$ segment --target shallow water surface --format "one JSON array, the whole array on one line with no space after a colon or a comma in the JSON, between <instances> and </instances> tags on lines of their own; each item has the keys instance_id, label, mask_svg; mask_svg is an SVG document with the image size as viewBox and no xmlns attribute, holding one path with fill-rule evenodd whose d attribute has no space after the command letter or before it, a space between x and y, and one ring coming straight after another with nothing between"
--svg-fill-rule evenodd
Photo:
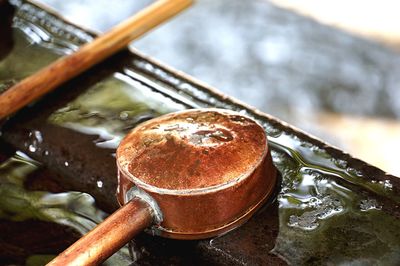
<instances>
[{"instance_id":1,"label":"shallow water surface","mask_svg":"<svg viewBox=\"0 0 400 266\"><path fill-rule=\"evenodd\" d=\"M134 57L128 67L118 68L113 74L101 75L101 79L85 87L65 103L53 106L50 113L42 113L35 109L10 121L11 127L6 125L3 134L4 139L24 152L39 162L19 156L14 156L0 165L0 210L1 218L13 221L31 219L50 221L69 226L82 233L105 217L105 213L94 205L94 200L103 195L113 196L115 187L108 186L107 180L117 178L97 168L92 169L89 177L90 181L85 190L95 197L79 192L52 193L36 190L27 190L24 186L26 177L39 169L41 162L59 173L75 175L75 187L84 182L76 177L77 172L82 178L89 175L87 170L94 162L86 155L88 146L99 164L114 164L114 152L121 138L138 123L169 112L196 107L217 107L237 110L256 119L265 129L269 136L269 142L274 163L282 175L282 185L277 198L277 212L271 212L273 205L259 212L254 219L266 219L272 214L279 224L274 243L256 243L254 250L240 249L241 255L231 258L235 264L251 263L248 257L253 251L257 254L253 259L262 259L266 256L277 256L289 264L348 264L365 265L376 264L395 265L400 262L400 224L398 210L400 201L399 188L390 180L366 175L366 171L350 166L347 159L331 155L326 148L286 130L272 119L261 116L257 113L177 77L143 59ZM15 47L12 53L0 63L0 86L6 87L56 58L62 53L73 50L74 45L52 39L34 39L32 31L26 30L33 26L22 20L15 24ZM239 232L247 233L240 228L232 233L207 241L210 248L221 249L221 243ZM73 134L76 147L81 147L70 152L65 147L57 148L57 139L68 142L60 136L69 136ZM132 257L137 260L153 256L139 242L135 243ZM244 238L232 239L238 243L248 243L252 240ZM41 28L42 36L50 36L50 33ZM243 227L254 228L252 220ZM164 242L168 245L182 245L175 242ZM164 243L159 238L154 238L155 243ZM24 58L30 58L29 63L23 64ZM100 156L104 152L111 156ZM38 104L46 106L46 101ZM58 148L61 152L55 153Z\"/></svg>"}]
</instances>

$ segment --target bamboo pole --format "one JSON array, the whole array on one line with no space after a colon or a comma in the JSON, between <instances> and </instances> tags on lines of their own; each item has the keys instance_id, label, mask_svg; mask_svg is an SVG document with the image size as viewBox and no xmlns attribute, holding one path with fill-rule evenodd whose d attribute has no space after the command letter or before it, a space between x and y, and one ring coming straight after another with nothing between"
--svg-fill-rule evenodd
<instances>
[{"instance_id":1,"label":"bamboo pole","mask_svg":"<svg viewBox=\"0 0 400 266\"><path fill-rule=\"evenodd\" d=\"M110 30L93 41L82 46L79 50L72 54L64 56L30 76L24 79L4 92L0 96L0 119L4 118L56 88L58 86L83 72L113 54L127 46L133 40L138 38L163 22L177 14L189 6L193 0L159 0Z\"/></svg>"}]
</instances>

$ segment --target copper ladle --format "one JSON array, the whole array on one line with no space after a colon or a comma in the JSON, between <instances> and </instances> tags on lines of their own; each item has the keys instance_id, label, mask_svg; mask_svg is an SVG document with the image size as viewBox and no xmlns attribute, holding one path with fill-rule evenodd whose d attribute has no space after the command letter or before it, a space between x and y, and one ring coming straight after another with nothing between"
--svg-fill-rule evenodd
<instances>
[{"instance_id":1,"label":"copper ladle","mask_svg":"<svg viewBox=\"0 0 400 266\"><path fill-rule=\"evenodd\" d=\"M146 229L159 236L180 239L202 239L225 233L244 223L270 196L275 186L277 171L273 165L264 129L253 120L236 112L219 109L195 109L165 115L148 121L138 126L122 140L117 150L118 184L117 197L122 207L94 229L84 236L53 260L48 265L91 265L101 263L141 231Z\"/></svg>"}]
</instances>

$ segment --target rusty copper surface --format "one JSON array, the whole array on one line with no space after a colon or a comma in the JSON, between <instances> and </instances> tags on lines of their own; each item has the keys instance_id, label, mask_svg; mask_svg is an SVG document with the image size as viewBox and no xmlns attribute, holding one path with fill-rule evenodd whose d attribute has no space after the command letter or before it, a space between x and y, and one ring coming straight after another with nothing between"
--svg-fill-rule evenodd
<instances>
[{"instance_id":1,"label":"rusty copper surface","mask_svg":"<svg viewBox=\"0 0 400 266\"><path fill-rule=\"evenodd\" d=\"M126 136L117 150L117 164L119 168L119 186L118 199L121 204L125 203L125 195L130 188L135 185L151 195L157 202L163 214L164 220L155 230L163 236L182 239L205 238L229 231L247 220L250 216L268 197L275 184L276 172L272 162L263 128L251 119L233 111L213 109L201 109L184 111L166 115L149 121L139 126Z\"/></svg>"}]
</instances>

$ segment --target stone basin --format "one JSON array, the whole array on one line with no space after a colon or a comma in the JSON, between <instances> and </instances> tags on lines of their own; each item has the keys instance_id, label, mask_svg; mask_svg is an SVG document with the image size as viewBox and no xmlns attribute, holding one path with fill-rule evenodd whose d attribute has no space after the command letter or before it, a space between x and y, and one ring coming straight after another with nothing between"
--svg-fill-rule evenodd
<instances>
[{"instance_id":1,"label":"stone basin","mask_svg":"<svg viewBox=\"0 0 400 266\"><path fill-rule=\"evenodd\" d=\"M231 265L329 264L350 263L396 265L400 260L400 238L399 179L345 153L273 117L243 104L181 73L142 55L137 51L125 50L64 85L60 89L21 111L2 125L1 140L0 196L1 200L0 221L0 260L9 263L23 264L29 261L44 261L62 250L88 229L118 207L115 195L116 183L115 149L122 137L137 124L165 113L191 108L214 107L239 111L257 120L267 132L274 164L281 173L282 183L272 200L243 226L225 235L202 241L181 241L161 238L144 233L132 240L130 247L132 257L123 252L109 264L168 265L206 264ZM25 1L12 1L17 10L13 22L14 47L10 54L0 61L0 87L4 89L65 53L70 53L82 44L91 40L95 34L72 24L44 8ZM71 218L74 214L89 219L90 223L82 222L77 225L65 222L51 223L56 213L47 210L62 209L64 205L57 206L62 199L67 203L75 203L79 208L65 204ZM46 228L49 234L40 234Z\"/></svg>"}]
</instances>

